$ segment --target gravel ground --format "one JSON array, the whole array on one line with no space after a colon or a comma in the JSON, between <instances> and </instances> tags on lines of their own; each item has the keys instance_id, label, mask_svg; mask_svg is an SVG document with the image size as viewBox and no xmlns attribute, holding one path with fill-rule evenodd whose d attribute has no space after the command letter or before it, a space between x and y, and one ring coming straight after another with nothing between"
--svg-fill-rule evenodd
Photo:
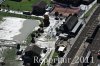
<instances>
[{"instance_id":1,"label":"gravel ground","mask_svg":"<svg viewBox=\"0 0 100 66\"><path fill-rule=\"evenodd\" d=\"M39 21L35 20L28 20L30 19L26 20L23 24L23 26L20 30L21 34L17 35L13 37L13 40L22 41L26 39L27 37L34 29L36 27L39 25Z\"/></svg>"}]
</instances>

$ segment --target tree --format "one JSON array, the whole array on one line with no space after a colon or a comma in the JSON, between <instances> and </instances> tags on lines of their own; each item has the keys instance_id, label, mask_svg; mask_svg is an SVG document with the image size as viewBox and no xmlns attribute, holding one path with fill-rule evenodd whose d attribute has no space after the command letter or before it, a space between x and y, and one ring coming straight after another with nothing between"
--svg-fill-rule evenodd
<instances>
[{"instance_id":1,"label":"tree","mask_svg":"<svg viewBox=\"0 0 100 66\"><path fill-rule=\"evenodd\" d=\"M8 12L10 9L10 5L8 4L6 5Z\"/></svg>"},{"instance_id":2,"label":"tree","mask_svg":"<svg viewBox=\"0 0 100 66\"><path fill-rule=\"evenodd\" d=\"M59 14L60 21L61 20L63 19L63 15L61 14Z\"/></svg>"},{"instance_id":3,"label":"tree","mask_svg":"<svg viewBox=\"0 0 100 66\"><path fill-rule=\"evenodd\" d=\"M49 16L48 15L44 15L44 19L45 19L49 20Z\"/></svg>"},{"instance_id":4,"label":"tree","mask_svg":"<svg viewBox=\"0 0 100 66\"><path fill-rule=\"evenodd\" d=\"M56 18L59 14L59 12L55 12L55 13Z\"/></svg>"},{"instance_id":5,"label":"tree","mask_svg":"<svg viewBox=\"0 0 100 66\"><path fill-rule=\"evenodd\" d=\"M36 36L37 39L40 35L39 31L34 32L37 34L35 34Z\"/></svg>"},{"instance_id":6,"label":"tree","mask_svg":"<svg viewBox=\"0 0 100 66\"><path fill-rule=\"evenodd\" d=\"M5 5L3 3L2 7L4 11L5 8Z\"/></svg>"},{"instance_id":7,"label":"tree","mask_svg":"<svg viewBox=\"0 0 100 66\"><path fill-rule=\"evenodd\" d=\"M17 44L17 48L19 51L20 47L20 44Z\"/></svg>"},{"instance_id":8,"label":"tree","mask_svg":"<svg viewBox=\"0 0 100 66\"><path fill-rule=\"evenodd\" d=\"M49 16L48 15L44 15L44 20L43 18L44 26L44 27L48 27L50 23L49 20Z\"/></svg>"},{"instance_id":9,"label":"tree","mask_svg":"<svg viewBox=\"0 0 100 66\"><path fill-rule=\"evenodd\" d=\"M1 3L0 5L0 11L1 9Z\"/></svg>"},{"instance_id":10,"label":"tree","mask_svg":"<svg viewBox=\"0 0 100 66\"><path fill-rule=\"evenodd\" d=\"M34 43L35 43L35 40L33 36L31 42Z\"/></svg>"},{"instance_id":11,"label":"tree","mask_svg":"<svg viewBox=\"0 0 100 66\"><path fill-rule=\"evenodd\" d=\"M35 33L34 35L32 32L31 37L35 37Z\"/></svg>"},{"instance_id":12,"label":"tree","mask_svg":"<svg viewBox=\"0 0 100 66\"><path fill-rule=\"evenodd\" d=\"M44 26L44 24L42 23L38 26L41 28L45 27Z\"/></svg>"},{"instance_id":13,"label":"tree","mask_svg":"<svg viewBox=\"0 0 100 66\"><path fill-rule=\"evenodd\" d=\"M38 30L39 33L44 33L43 27L42 29L41 26Z\"/></svg>"},{"instance_id":14,"label":"tree","mask_svg":"<svg viewBox=\"0 0 100 66\"><path fill-rule=\"evenodd\" d=\"M59 13L60 12L55 12L55 19L58 20L59 18L58 19Z\"/></svg>"}]
</instances>

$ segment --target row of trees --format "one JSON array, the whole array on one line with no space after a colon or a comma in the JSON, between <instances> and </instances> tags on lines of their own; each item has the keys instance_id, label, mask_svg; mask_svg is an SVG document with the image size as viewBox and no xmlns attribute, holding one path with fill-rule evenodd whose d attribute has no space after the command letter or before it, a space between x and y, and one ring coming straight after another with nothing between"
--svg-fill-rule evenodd
<instances>
[{"instance_id":1,"label":"row of trees","mask_svg":"<svg viewBox=\"0 0 100 66\"><path fill-rule=\"evenodd\" d=\"M44 19L41 21L43 21L39 26L41 27L36 31L34 32L36 33L32 33L31 36L32 40L30 41L33 43L35 43L35 41L34 37L39 38L37 37L41 35L39 34L44 32L43 27L48 27L50 24L50 20L48 15L44 15ZM59 12L55 12L55 19L58 20L60 19L61 21L63 16L62 14L59 14Z\"/></svg>"},{"instance_id":2,"label":"row of trees","mask_svg":"<svg viewBox=\"0 0 100 66\"><path fill-rule=\"evenodd\" d=\"M60 19L61 21L63 17L63 15L58 12L54 12L56 13L53 15L55 15L55 19L58 20Z\"/></svg>"},{"instance_id":3,"label":"row of trees","mask_svg":"<svg viewBox=\"0 0 100 66\"><path fill-rule=\"evenodd\" d=\"M9 11L10 5L9 4L5 5L4 4L0 4L0 9L3 8L4 9L8 9Z\"/></svg>"},{"instance_id":4,"label":"row of trees","mask_svg":"<svg viewBox=\"0 0 100 66\"><path fill-rule=\"evenodd\" d=\"M32 38L31 42L34 43L35 43L35 38L39 38L37 37L41 36L41 33L44 33L43 27L48 27L50 24L49 20L49 16L48 15L44 15L44 19L42 20L43 22L39 25L40 27L38 30L31 34L31 38Z\"/></svg>"},{"instance_id":5,"label":"row of trees","mask_svg":"<svg viewBox=\"0 0 100 66\"><path fill-rule=\"evenodd\" d=\"M11 8L13 11L13 7L12 9L11 6L8 4L0 4L0 10L3 9L7 9L5 10L10 11ZM19 11L20 11L21 6L16 10Z\"/></svg>"}]
</instances>

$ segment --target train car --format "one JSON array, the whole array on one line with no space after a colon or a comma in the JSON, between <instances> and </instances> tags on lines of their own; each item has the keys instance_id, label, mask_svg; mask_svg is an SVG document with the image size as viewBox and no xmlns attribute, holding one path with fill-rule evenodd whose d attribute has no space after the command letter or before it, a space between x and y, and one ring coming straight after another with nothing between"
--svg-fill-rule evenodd
<instances>
[{"instance_id":1,"label":"train car","mask_svg":"<svg viewBox=\"0 0 100 66\"><path fill-rule=\"evenodd\" d=\"M69 16L62 25L61 25L59 30L63 33L65 33L69 34L73 29L78 22L78 17L74 15L70 16Z\"/></svg>"},{"instance_id":2,"label":"train car","mask_svg":"<svg viewBox=\"0 0 100 66\"><path fill-rule=\"evenodd\" d=\"M71 32L70 31L70 35L72 35L72 37L75 37L78 33L82 27L83 26L82 22L78 22Z\"/></svg>"},{"instance_id":3,"label":"train car","mask_svg":"<svg viewBox=\"0 0 100 66\"><path fill-rule=\"evenodd\" d=\"M91 36L92 37L88 37L86 41L87 42L91 44L97 33L100 27L99 25L98 25Z\"/></svg>"}]
</instances>

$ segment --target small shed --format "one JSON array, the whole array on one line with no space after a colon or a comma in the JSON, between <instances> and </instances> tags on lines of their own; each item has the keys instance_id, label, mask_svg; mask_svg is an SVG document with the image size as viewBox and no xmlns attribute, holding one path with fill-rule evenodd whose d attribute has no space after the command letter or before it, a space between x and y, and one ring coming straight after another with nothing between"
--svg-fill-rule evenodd
<instances>
[{"instance_id":1,"label":"small shed","mask_svg":"<svg viewBox=\"0 0 100 66\"><path fill-rule=\"evenodd\" d=\"M29 46L25 49L25 53L22 57L23 63L24 66L27 66L27 64L30 66L40 66L40 62L41 64L40 60L41 56L40 55L42 51L42 48L41 48L36 45L31 45L33 46ZM37 61L36 62L36 60L37 60Z\"/></svg>"}]
</instances>

